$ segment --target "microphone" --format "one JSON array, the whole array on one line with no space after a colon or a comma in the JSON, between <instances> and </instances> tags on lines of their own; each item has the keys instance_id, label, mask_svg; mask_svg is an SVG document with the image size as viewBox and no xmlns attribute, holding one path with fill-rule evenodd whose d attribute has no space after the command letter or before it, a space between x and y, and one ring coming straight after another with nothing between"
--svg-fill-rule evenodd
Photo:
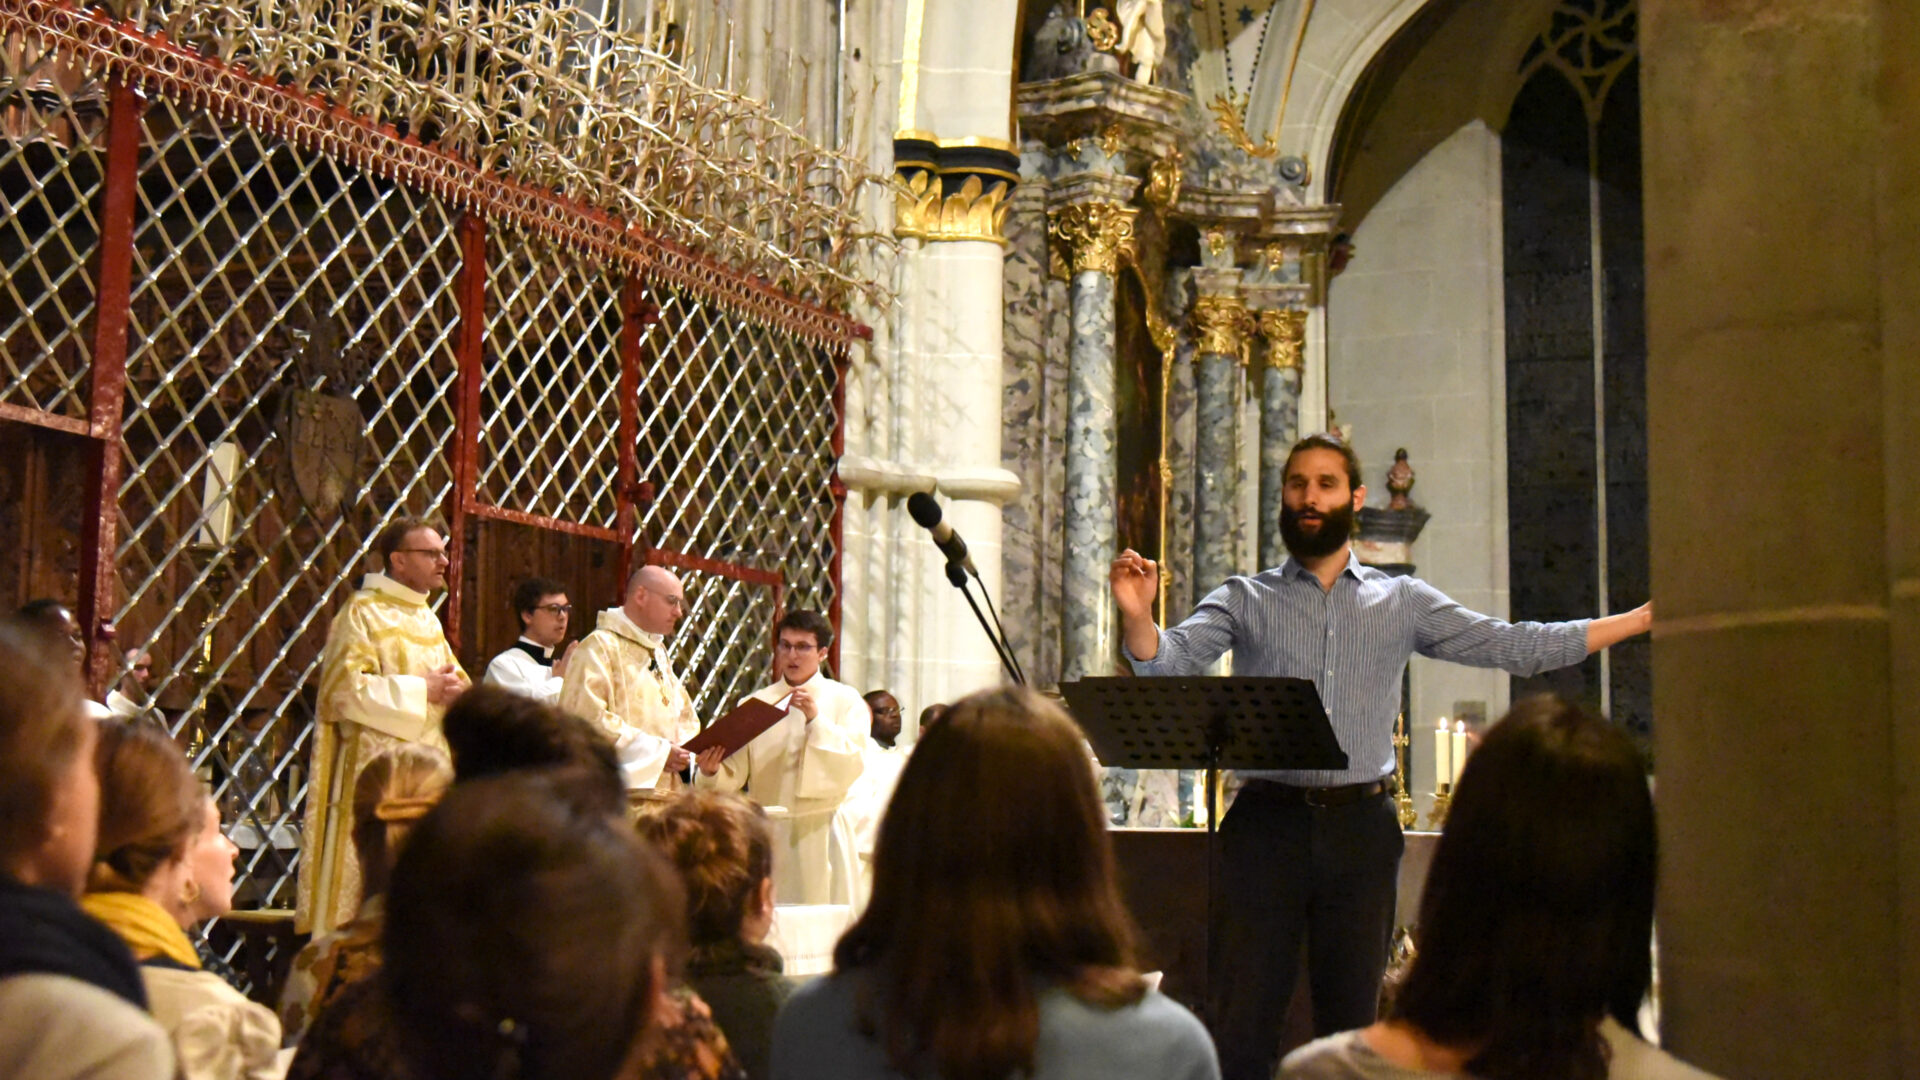
<instances>
[{"instance_id":1,"label":"microphone","mask_svg":"<svg viewBox=\"0 0 1920 1080\"><path fill-rule=\"evenodd\" d=\"M925 492L916 492L909 497L907 504L910 515L917 524L929 530L935 544L947 557L950 564L959 566L975 577L979 576L971 560L964 542L949 524L943 523L941 509L933 496Z\"/></svg>"}]
</instances>

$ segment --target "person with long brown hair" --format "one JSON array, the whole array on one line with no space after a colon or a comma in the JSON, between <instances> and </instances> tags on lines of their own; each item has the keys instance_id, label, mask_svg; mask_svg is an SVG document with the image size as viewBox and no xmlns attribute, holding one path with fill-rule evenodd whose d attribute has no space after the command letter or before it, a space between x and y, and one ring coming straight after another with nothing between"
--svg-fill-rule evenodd
<instances>
[{"instance_id":1,"label":"person with long brown hair","mask_svg":"<svg viewBox=\"0 0 1920 1080\"><path fill-rule=\"evenodd\" d=\"M101 720L95 759L100 778L101 808L95 858L81 905L125 940L138 960L154 1016L171 1036L185 1080L277 1080L281 1026L271 1010L249 1000L204 966L186 931L231 909L233 864L239 849L222 833L219 811L171 737L154 726Z\"/></svg>"},{"instance_id":2,"label":"person with long brown hair","mask_svg":"<svg viewBox=\"0 0 1920 1080\"><path fill-rule=\"evenodd\" d=\"M956 703L921 742L905 768L880 831L871 903L835 949L835 973L796 990L775 1026L772 1073L775 1080L854 1080L924 1076L953 1080L1129 1080L1211 1080L1220 1074L1211 1040L1193 1014L1149 987L1135 965L1135 932L1119 892L1109 837L1081 731L1059 707L1023 687L978 692Z\"/></svg>"},{"instance_id":3,"label":"person with long brown hair","mask_svg":"<svg viewBox=\"0 0 1920 1080\"><path fill-rule=\"evenodd\" d=\"M794 987L784 975L781 955L765 944L774 916L773 837L765 811L742 796L697 790L641 815L637 827L678 869L687 892L690 945L686 982L706 1002L749 1080L766 1080L774 1018Z\"/></svg>"},{"instance_id":4,"label":"person with long brown hair","mask_svg":"<svg viewBox=\"0 0 1920 1080\"><path fill-rule=\"evenodd\" d=\"M0 1075L21 1080L61 1080L84 1077L106 1080L165 1080L175 1075L174 1055L166 1033L146 1014L146 991L130 949L117 935L82 912L75 902L92 865L100 808L100 787L93 760L98 728L84 713L82 688L64 644L51 642L39 627L16 617L0 617Z\"/></svg>"},{"instance_id":5,"label":"person with long brown hair","mask_svg":"<svg viewBox=\"0 0 1920 1080\"><path fill-rule=\"evenodd\" d=\"M1281 1073L1290 1080L1433 1080L1464 1075L1487 1080L1709 1080L1708 1076L1667 1056L1637 1037L1637 1013L1650 985L1657 854L1654 810L1643 761L1627 735L1601 718L1556 696L1523 700L1492 728L1464 768L1422 895L1415 938L1419 950L1383 1022L1316 1041L1288 1055Z\"/></svg>"},{"instance_id":6,"label":"person with long brown hair","mask_svg":"<svg viewBox=\"0 0 1920 1080\"><path fill-rule=\"evenodd\" d=\"M461 781L413 828L394 868L383 935L384 964L374 977L349 986L306 1034L289 1072L289 1077L373 1080L639 1080L662 1039L661 1017L673 1011L666 997L683 950L685 901L673 871L633 830L578 768L562 766Z\"/></svg>"},{"instance_id":7,"label":"person with long brown hair","mask_svg":"<svg viewBox=\"0 0 1920 1080\"><path fill-rule=\"evenodd\" d=\"M280 1013L286 1045L294 1045L319 1011L347 985L372 974L381 965L380 938L387 885L402 842L415 824L441 797L454 777L447 755L436 748L419 744L404 744L382 750L369 760L356 782L353 799L353 841L359 861L362 897L356 917L333 931L315 937L294 957L281 998Z\"/></svg>"}]
</instances>

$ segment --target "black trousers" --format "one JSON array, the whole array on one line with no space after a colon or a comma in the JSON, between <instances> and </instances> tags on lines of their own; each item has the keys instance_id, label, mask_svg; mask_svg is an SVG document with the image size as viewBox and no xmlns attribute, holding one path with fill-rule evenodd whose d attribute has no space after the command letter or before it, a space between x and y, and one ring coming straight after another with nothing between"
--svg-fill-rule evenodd
<instances>
[{"instance_id":1,"label":"black trousers","mask_svg":"<svg viewBox=\"0 0 1920 1080\"><path fill-rule=\"evenodd\" d=\"M1316 808L1292 802L1278 785L1255 780L1241 789L1220 827L1220 925L1213 953L1213 1029L1225 1080L1271 1080L1277 1064L1280 1033L1298 973L1301 944L1305 941L1315 1036L1366 1026L1375 1020L1380 984L1389 956L1403 835L1386 792L1335 808Z\"/></svg>"}]
</instances>

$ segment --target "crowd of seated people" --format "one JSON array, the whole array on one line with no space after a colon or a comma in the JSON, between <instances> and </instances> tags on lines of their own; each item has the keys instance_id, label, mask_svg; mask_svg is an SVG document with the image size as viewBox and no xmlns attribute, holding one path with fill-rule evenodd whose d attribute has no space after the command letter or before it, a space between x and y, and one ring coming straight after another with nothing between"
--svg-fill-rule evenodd
<instances>
[{"instance_id":1,"label":"crowd of seated people","mask_svg":"<svg viewBox=\"0 0 1920 1080\"><path fill-rule=\"evenodd\" d=\"M362 1080L669 1080L858 1078L1210 1080L1220 1073L1208 1031L1143 975L1082 733L1056 704L1018 687L983 691L954 703L906 761L878 830L871 901L836 947L833 972L795 987L765 940L774 915L773 852L765 813L740 797L696 790L632 820L612 746L596 728L531 699L482 685L458 698L443 721L450 757L419 746L387 751L370 763L351 798L364 890L359 916L302 953L278 1019L203 966L191 930L231 908L234 849L179 747L153 726L90 718L66 644L25 619L0 617L0 1075L25 1079ZM1496 725L1465 768L1421 904L1417 956L1380 1024L1304 1046L1282 1068L1295 1078L1445 1077L1700 1080L1639 1037L1636 1014L1648 990L1654 865L1653 809L1640 756L1614 727L1562 701L1536 698Z\"/></svg>"}]
</instances>

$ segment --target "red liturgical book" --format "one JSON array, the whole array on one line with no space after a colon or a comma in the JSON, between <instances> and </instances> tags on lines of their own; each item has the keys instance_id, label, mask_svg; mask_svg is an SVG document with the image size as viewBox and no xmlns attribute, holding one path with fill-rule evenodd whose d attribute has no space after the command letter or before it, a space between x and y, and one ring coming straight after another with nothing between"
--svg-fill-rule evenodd
<instances>
[{"instance_id":1,"label":"red liturgical book","mask_svg":"<svg viewBox=\"0 0 1920 1080\"><path fill-rule=\"evenodd\" d=\"M709 747L717 745L725 747L728 758L788 714L787 699L778 704L770 704L754 699L748 699L735 709L710 725L684 744L684 748L696 756Z\"/></svg>"}]
</instances>

